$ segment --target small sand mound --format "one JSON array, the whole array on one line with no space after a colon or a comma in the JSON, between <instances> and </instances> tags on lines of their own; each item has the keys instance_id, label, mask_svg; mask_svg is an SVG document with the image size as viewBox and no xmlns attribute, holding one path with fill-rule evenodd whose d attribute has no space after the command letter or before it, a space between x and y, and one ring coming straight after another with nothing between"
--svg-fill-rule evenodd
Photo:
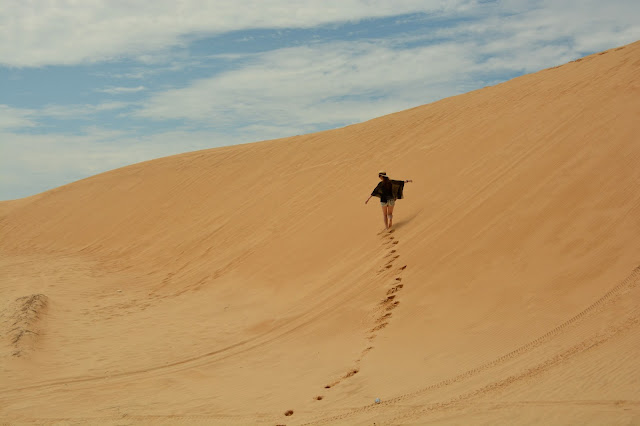
<instances>
[{"instance_id":1,"label":"small sand mound","mask_svg":"<svg viewBox=\"0 0 640 426\"><path fill-rule=\"evenodd\" d=\"M6 309L2 316L6 319L2 323L2 328L6 331L3 333L7 338L11 348L11 355L17 357L22 357L28 354L33 348L37 338L40 334L39 321L48 303L48 298L42 294L33 294L18 298Z\"/></svg>"}]
</instances>

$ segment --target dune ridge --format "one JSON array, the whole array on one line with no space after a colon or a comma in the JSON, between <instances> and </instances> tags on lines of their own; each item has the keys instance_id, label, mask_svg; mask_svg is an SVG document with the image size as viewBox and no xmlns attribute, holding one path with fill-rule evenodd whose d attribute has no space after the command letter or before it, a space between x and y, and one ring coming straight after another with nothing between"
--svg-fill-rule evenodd
<instances>
[{"instance_id":1,"label":"dune ridge","mask_svg":"<svg viewBox=\"0 0 640 426\"><path fill-rule=\"evenodd\" d=\"M6 348L0 366L0 417L16 423L175 424L633 424L640 422L639 352L640 208L640 41L482 89L340 129L270 141L193 152L127 166L23 199L0 203L0 309ZM363 203L376 182L379 168L399 179L413 179L396 205L393 233L381 232L381 212L376 202ZM18 321L31 333L12 330L9 323Z\"/></svg>"}]
</instances>

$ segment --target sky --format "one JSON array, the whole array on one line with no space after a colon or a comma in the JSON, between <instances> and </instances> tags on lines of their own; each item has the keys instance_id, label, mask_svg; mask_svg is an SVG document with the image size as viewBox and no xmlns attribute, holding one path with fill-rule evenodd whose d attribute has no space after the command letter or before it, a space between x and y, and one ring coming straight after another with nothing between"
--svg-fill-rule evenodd
<instances>
[{"instance_id":1,"label":"sky","mask_svg":"<svg viewBox=\"0 0 640 426\"><path fill-rule=\"evenodd\" d=\"M345 126L491 85L640 39L640 3L636 0L386 0L209 0L118 0L48 1L0 0L0 200L22 198L105 171L146 160L184 152L309 133Z\"/></svg>"}]
</instances>

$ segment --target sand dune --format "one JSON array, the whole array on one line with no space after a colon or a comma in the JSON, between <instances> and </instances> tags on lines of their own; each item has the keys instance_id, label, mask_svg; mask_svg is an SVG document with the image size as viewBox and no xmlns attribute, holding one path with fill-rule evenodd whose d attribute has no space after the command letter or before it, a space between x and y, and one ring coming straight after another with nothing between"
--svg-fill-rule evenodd
<instances>
[{"instance_id":1,"label":"sand dune","mask_svg":"<svg viewBox=\"0 0 640 426\"><path fill-rule=\"evenodd\" d=\"M0 370L0 418L11 423L105 424L640 424L640 122L640 41L490 87L337 130L258 143L194 152L138 164L88 178L29 198L0 203L0 275L2 340ZM413 179L396 205L394 233L383 233L379 204L364 201L376 183L379 168L399 179ZM20 329L38 333L21 343Z\"/></svg>"}]
</instances>

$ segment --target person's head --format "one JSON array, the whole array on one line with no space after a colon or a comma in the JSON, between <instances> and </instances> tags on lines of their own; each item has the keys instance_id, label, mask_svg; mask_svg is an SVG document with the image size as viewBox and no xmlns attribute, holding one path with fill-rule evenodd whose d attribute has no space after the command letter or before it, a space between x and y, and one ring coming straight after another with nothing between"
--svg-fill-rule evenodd
<instances>
[{"instance_id":1,"label":"person's head","mask_svg":"<svg viewBox=\"0 0 640 426\"><path fill-rule=\"evenodd\" d=\"M379 171L379 175L378 173L379 178L383 181L388 181L389 179L385 171Z\"/></svg>"}]
</instances>

